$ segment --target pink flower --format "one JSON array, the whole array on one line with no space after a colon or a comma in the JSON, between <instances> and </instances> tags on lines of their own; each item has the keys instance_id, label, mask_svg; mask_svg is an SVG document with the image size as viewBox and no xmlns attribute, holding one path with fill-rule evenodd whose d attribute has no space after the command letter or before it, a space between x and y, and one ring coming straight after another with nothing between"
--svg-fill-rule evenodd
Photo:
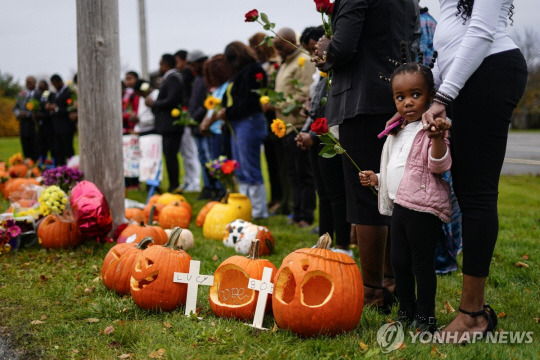
<instances>
[{"instance_id":1,"label":"pink flower","mask_svg":"<svg viewBox=\"0 0 540 360\"><path fill-rule=\"evenodd\" d=\"M20 230L19 226L12 226L7 229L8 232L12 238L17 237L21 232L21 228Z\"/></svg>"}]
</instances>

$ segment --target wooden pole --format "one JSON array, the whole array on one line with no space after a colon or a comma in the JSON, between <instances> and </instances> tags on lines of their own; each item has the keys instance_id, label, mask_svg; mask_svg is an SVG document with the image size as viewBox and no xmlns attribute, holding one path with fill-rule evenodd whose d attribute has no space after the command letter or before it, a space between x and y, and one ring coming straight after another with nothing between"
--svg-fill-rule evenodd
<instances>
[{"instance_id":1,"label":"wooden pole","mask_svg":"<svg viewBox=\"0 0 540 360\"><path fill-rule=\"evenodd\" d=\"M124 187L123 166L120 58L119 49L119 20L118 0L77 0L77 44L78 66L78 113L80 165L86 179L96 184L106 197L113 215L113 229L124 220Z\"/></svg>"},{"instance_id":2,"label":"wooden pole","mask_svg":"<svg viewBox=\"0 0 540 360\"><path fill-rule=\"evenodd\" d=\"M149 80L148 67L147 43L146 24L145 0L138 0L139 16L139 28L140 40L141 62L141 70L143 79Z\"/></svg>"}]
</instances>

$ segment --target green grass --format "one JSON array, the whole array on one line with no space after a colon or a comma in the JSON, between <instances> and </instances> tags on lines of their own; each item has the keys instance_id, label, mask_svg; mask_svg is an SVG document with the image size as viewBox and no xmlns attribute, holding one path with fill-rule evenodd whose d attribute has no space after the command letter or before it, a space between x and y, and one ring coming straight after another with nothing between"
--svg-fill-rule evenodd
<instances>
[{"instance_id":1,"label":"green grass","mask_svg":"<svg viewBox=\"0 0 540 360\"><path fill-rule=\"evenodd\" d=\"M389 354L382 354L376 341L377 330L387 318L371 309L365 309L359 326L353 332L332 338L301 339L288 331L279 329L275 332L256 332L239 322L217 318L211 312L208 301L208 287L200 287L198 301L203 320L192 320L184 316L181 308L169 313L149 312L139 309L129 297L120 297L107 290L99 278L103 258L112 245L88 242L72 250L47 251L38 247L13 252L0 257L0 323L11 336L13 346L25 352L24 359L116 359L123 354L132 354L132 359L147 359L160 348L166 349L163 358L172 359L248 358L327 359L347 358L432 359L432 344L412 344L407 336L404 348ZM437 345L438 350L450 359L526 359L538 357L540 350L538 343L539 317L538 299L540 219L540 177L521 176L517 177L502 177L500 189L500 233L487 286L487 300L497 311L508 314L499 320L499 327L505 331L534 331L534 344L492 344L478 343L465 346ZM284 257L295 249L311 246L317 238L307 230L287 226L285 216L277 216L259 223L270 228L276 240L275 253L268 258L278 267ZM195 233L196 247L188 252L193 258L201 261L201 273L211 274L223 260L235 254L233 250L225 247L220 242L205 240L200 229L192 224L190 228ZM437 312L439 325L447 324L456 315L443 313L443 303L448 300L456 310L460 299L462 275L458 274L438 277ZM5 139L0 139L0 159L10 155L16 150L5 150ZM195 215L204 203L195 201L196 194L188 194ZM144 200L145 194L141 192L130 192L129 197ZM273 317L267 316L263 325L273 328ZM530 268L518 268L513 265L518 261L526 262ZM102 332L108 326L114 326L114 332L109 334ZM361 341L370 347L363 353L360 347ZM100 319L96 324L88 322L89 317ZM42 324L31 324L35 320L41 320Z\"/></svg>"}]
</instances>

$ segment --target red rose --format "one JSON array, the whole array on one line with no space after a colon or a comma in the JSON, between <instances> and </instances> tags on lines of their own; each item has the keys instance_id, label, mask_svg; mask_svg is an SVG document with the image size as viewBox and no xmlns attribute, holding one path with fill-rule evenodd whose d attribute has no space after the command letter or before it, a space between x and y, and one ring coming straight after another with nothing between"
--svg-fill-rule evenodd
<instances>
[{"instance_id":1,"label":"red rose","mask_svg":"<svg viewBox=\"0 0 540 360\"><path fill-rule=\"evenodd\" d=\"M317 118L311 125L311 131L315 132L318 135L320 135L328 133L329 129L328 128L327 119L325 118Z\"/></svg>"},{"instance_id":2,"label":"red rose","mask_svg":"<svg viewBox=\"0 0 540 360\"><path fill-rule=\"evenodd\" d=\"M221 170L225 176L226 175L231 174L235 169L237 166L237 162L234 160L228 160L222 165Z\"/></svg>"},{"instance_id":3,"label":"red rose","mask_svg":"<svg viewBox=\"0 0 540 360\"><path fill-rule=\"evenodd\" d=\"M314 0L316 6L316 10L319 12L327 12L327 10L330 5L330 1L328 0Z\"/></svg>"},{"instance_id":4,"label":"red rose","mask_svg":"<svg viewBox=\"0 0 540 360\"><path fill-rule=\"evenodd\" d=\"M263 73L260 73L260 72L256 74L255 77L257 81L262 81L264 77Z\"/></svg>"},{"instance_id":5,"label":"red rose","mask_svg":"<svg viewBox=\"0 0 540 360\"><path fill-rule=\"evenodd\" d=\"M280 64L278 63L274 63L274 65L273 65L275 70L278 70L280 68Z\"/></svg>"},{"instance_id":6,"label":"red rose","mask_svg":"<svg viewBox=\"0 0 540 360\"><path fill-rule=\"evenodd\" d=\"M259 15L258 11L255 9L253 9L245 14L245 22L254 22L258 19Z\"/></svg>"},{"instance_id":7,"label":"red rose","mask_svg":"<svg viewBox=\"0 0 540 360\"><path fill-rule=\"evenodd\" d=\"M73 101L71 98L68 98L66 101L67 104L70 105L74 102Z\"/></svg>"},{"instance_id":8,"label":"red rose","mask_svg":"<svg viewBox=\"0 0 540 360\"><path fill-rule=\"evenodd\" d=\"M188 109L188 107L187 106L183 106L182 109L183 111L187 111Z\"/></svg>"},{"instance_id":9,"label":"red rose","mask_svg":"<svg viewBox=\"0 0 540 360\"><path fill-rule=\"evenodd\" d=\"M327 15L331 15L333 11L334 3L329 3L329 4L327 8L326 13Z\"/></svg>"}]
</instances>

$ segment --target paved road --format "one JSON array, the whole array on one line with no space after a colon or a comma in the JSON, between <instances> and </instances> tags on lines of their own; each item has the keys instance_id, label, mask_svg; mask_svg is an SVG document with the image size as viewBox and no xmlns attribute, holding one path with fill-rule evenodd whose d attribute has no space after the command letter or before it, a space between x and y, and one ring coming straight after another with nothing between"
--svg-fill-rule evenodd
<instances>
[{"instance_id":1,"label":"paved road","mask_svg":"<svg viewBox=\"0 0 540 360\"><path fill-rule=\"evenodd\" d=\"M540 175L540 132L529 133L511 132L509 135L505 160L502 171L502 173L507 175L526 174Z\"/></svg>"}]
</instances>

